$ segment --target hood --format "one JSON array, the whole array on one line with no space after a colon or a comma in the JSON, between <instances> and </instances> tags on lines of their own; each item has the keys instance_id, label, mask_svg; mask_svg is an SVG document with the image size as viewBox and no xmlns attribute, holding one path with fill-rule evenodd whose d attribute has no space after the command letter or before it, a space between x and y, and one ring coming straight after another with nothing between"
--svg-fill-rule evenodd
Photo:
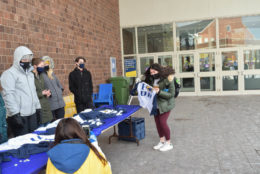
<instances>
[{"instance_id":1,"label":"hood","mask_svg":"<svg viewBox=\"0 0 260 174\"><path fill-rule=\"evenodd\" d=\"M32 51L28 48L24 46L20 46L16 48L14 52L14 56L13 65L14 67L20 70L22 70L22 72L24 72L23 68L20 66L20 62L23 56L28 55L33 55ZM34 68L31 66L28 71L28 72L32 70Z\"/></svg>"},{"instance_id":2,"label":"hood","mask_svg":"<svg viewBox=\"0 0 260 174\"><path fill-rule=\"evenodd\" d=\"M50 69L54 69L54 62L52 58L48 56L43 56L42 59L44 62L48 64Z\"/></svg>"},{"instance_id":3,"label":"hood","mask_svg":"<svg viewBox=\"0 0 260 174\"><path fill-rule=\"evenodd\" d=\"M21 60L24 55L31 55L29 54L33 55L32 51L28 48L24 46L20 46L16 48L14 52L14 58L13 65L21 67L20 66L20 64L19 64Z\"/></svg>"},{"instance_id":4,"label":"hood","mask_svg":"<svg viewBox=\"0 0 260 174\"><path fill-rule=\"evenodd\" d=\"M53 165L59 170L65 173L73 173L77 171L82 165L85 161L89 154L90 150L90 148L85 144L74 144L70 141L74 141L72 140L63 140L62 143L55 146L50 150L47 153Z\"/></svg>"}]
</instances>

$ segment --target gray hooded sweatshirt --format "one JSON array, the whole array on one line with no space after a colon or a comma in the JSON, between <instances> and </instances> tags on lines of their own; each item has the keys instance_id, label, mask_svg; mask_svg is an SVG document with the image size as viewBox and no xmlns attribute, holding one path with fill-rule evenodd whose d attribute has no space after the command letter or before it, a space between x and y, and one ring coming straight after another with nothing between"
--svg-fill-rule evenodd
<instances>
[{"instance_id":1,"label":"gray hooded sweatshirt","mask_svg":"<svg viewBox=\"0 0 260 174\"><path fill-rule=\"evenodd\" d=\"M34 82L34 77L33 73L30 72L30 69L25 72L23 68L20 66L20 62L23 56L26 55L33 54L31 50L26 47L22 46L21 46L17 48L16 49L14 53L14 59L12 67L5 71L3 73L1 77L1 85L3 89L3 92L2 92L7 112L7 116L12 116L18 113L22 116L28 116L33 115L36 111L36 109L40 109L41 108L39 100L37 96L36 90Z\"/></svg>"}]
</instances>

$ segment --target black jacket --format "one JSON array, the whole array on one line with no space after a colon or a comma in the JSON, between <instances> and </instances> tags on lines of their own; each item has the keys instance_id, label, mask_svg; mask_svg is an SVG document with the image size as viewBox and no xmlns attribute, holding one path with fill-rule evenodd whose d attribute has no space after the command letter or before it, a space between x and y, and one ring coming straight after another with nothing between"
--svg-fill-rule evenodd
<instances>
[{"instance_id":1,"label":"black jacket","mask_svg":"<svg viewBox=\"0 0 260 174\"><path fill-rule=\"evenodd\" d=\"M70 91L74 94L74 101L76 104L83 103L89 103L87 102L91 99L93 92L93 87L91 74L88 70L84 68L83 71L81 71L77 68L75 68L69 75L69 87Z\"/></svg>"}]
</instances>

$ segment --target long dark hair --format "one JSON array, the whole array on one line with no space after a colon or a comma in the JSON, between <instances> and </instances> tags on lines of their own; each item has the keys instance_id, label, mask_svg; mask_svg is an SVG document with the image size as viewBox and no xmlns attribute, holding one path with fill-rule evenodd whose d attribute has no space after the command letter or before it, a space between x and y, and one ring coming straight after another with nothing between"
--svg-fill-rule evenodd
<instances>
[{"instance_id":1,"label":"long dark hair","mask_svg":"<svg viewBox=\"0 0 260 174\"><path fill-rule=\"evenodd\" d=\"M165 66L167 67L163 67L163 69L161 73L161 76L164 78L166 78L170 75L174 75L175 74L175 70L171 67L169 66Z\"/></svg>"},{"instance_id":2,"label":"long dark hair","mask_svg":"<svg viewBox=\"0 0 260 174\"><path fill-rule=\"evenodd\" d=\"M160 65L161 64L155 63L153 64L146 70L144 74L145 76L145 81L148 82L151 76L152 78L152 75L150 73L150 69L154 69L154 70L158 71L159 76L162 80L162 78L164 79L168 77L169 75L173 75L175 74L175 70L172 67L168 66L165 67Z\"/></svg>"},{"instance_id":3,"label":"long dark hair","mask_svg":"<svg viewBox=\"0 0 260 174\"><path fill-rule=\"evenodd\" d=\"M101 161L104 164L102 165L106 165L107 163L107 161L90 142L87 137L84 131L78 122L72 118L63 118L59 123L56 129L55 136L54 146L58 145L62 140L75 139L80 139L88 146L89 146Z\"/></svg>"},{"instance_id":4,"label":"long dark hair","mask_svg":"<svg viewBox=\"0 0 260 174\"><path fill-rule=\"evenodd\" d=\"M161 75L163 68L160 64L156 63L155 63L151 65L150 66L145 72L144 74L147 78L147 76L151 76L150 71L150 69L155 69L153 70L159 71L157 72Z\"/></svg>"}]
</instances>

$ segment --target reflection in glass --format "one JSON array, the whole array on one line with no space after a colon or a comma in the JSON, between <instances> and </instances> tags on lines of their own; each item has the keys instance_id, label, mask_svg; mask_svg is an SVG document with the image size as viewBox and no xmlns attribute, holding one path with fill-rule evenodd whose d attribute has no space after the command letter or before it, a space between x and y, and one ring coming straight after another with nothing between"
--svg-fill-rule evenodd
<instances>
[{"instance_id":1,"label":"reflection in glass","mask_svg":"<svg viewBox=\"0 0 260 174\"><path fill-rule=\"evenodd\" d=\"M179 56L180 70L180 72L194 72L194 56L191 54L183 54Z\"/></svg>"},{"instance_id":2,"label":"reflection in glass","mask_svg":"<svg viewBox=\"0 0 260 174\"><path fill-rule=\"evenodd\" d=\"M195 91L194 82L194 78L181 78L180 80L182 88L181 87L181 92L193 92Z\"/></svg>"},{"instance_id":3,"label":"reflection in glass","mask_svg":"<svg viewBox=\"0 0 260 174\"><path fill-rule=\"evenodd\" d=\"M238 90L238 77L237 75L235 76L225 76L222 78L223 82L222 80L223 84L223 91Z\"/></svg>"},{"instance_id":4,"label":"reflection in glass","mask_svg":"<svg viewBox=\"0 0 260 174\"><path fill-rule=\"evenodd\" d=\"M173 32L172 24L164 24L162 25L157 25L142 27L138 27L138 47L139 53L147 53L160 52L173 51Z\"/></svg>"},{"instance_id":5,"label":"reflection in glass","mask_svg":"<svg viewBox=\"0 0 260 174\"><path fill-rule=\"evenodd\" d=\"M165 56L158 56L158 63L163 66L168 66L173 67L172 64L172 56L171 55L167 55Z\"/></svg>"},{"instance_id":6,"label":"reflection in glass","mask_svg":"<svg viewBox=\"0 0 260 174\"><path fill-rule=\"evenodd\" d=\"M260 69L260 50L245 50L244 53L244 68L245 70L250 69Z\"/></svg>"},{"instance_id":7,"label":"reflection in glass","mask_svg":"<svg viewBox=\"0 0 260 174\"><path fill-rule=\"evenodd\" d=\"M122 30L123 38L123 48L124 54L135 54L136 52L136 48L135 33L135 28L125 28Z\"/></svg>"},{"instance_id":8,"label":"reflection in glass","mask_svg":"<svg viewBox=\"0 0 260 174\"><path fill-rule=\"evenodd\" d=\"M215 53L201 53L200 56L200 72L206 72L215 71Z\"/></svg>"},{"instance_id":9,"label":"reflection in glass","mask_svg":"<svg viewBox=\"0 0 260 174\"><path fill-rule=\"evenodd\" d=\"M180 22L176 23L177 49L178 50L189 50L207 48L216 48L216 24L215 20L211 19L210 20L194 21L184 22Z\"/></svg>"},{"instance_id":10,"label":"reflection in glass","mask_svg":"<svg viewBox=\"0 0 260 174\"><path fill-rule=\"evenodd\" d=\"M228 52L222 52L222 70L228 71L233 70L238 70L237 52L235 51L232 51Z\"/></svg>"},{"instance_id":11,"label":"reflection in glass","mask_svg":"<svg viewBox=\"0 0 260 174\"><path fill-rule=\"evenodd\" d=\"M151 55L150 57L142 57L140 58L141 70L141 74L145 74L144 73L147 69L148 68L154 63L154 59Z\"/></svg>"},{"instance_id":12,"label":"reflection in glass","mask_svg":"<svg viewBox=\"0 0 260 174\"><path fill-rule=\"evenodd\" d=\"M244 76L245 84L245 90L259 90L260 88L260 75L246 75Z\"/></svg>"},{"instance_id":13,"label":"reflection in glass","mask_svg":"<svg viewBox=\"0 0 260 174\"><path fill-rule=\"evenodd\" d=\"M219 40L220 46L221 48L238 46L251 45L260 45L260 16L246 16L242 17L222 18L219 19Z\"/></svg>"},{"instance_id":14,"label":"reflection in glass","mask_svg":"<svg viewBox=\"0 0 260 174\"><path fill-rule=\"evenodd\" d=\"M200 80L200 85L201 91L215 91L215 77L201 77Z\"/></svg>"}]
</instances>

